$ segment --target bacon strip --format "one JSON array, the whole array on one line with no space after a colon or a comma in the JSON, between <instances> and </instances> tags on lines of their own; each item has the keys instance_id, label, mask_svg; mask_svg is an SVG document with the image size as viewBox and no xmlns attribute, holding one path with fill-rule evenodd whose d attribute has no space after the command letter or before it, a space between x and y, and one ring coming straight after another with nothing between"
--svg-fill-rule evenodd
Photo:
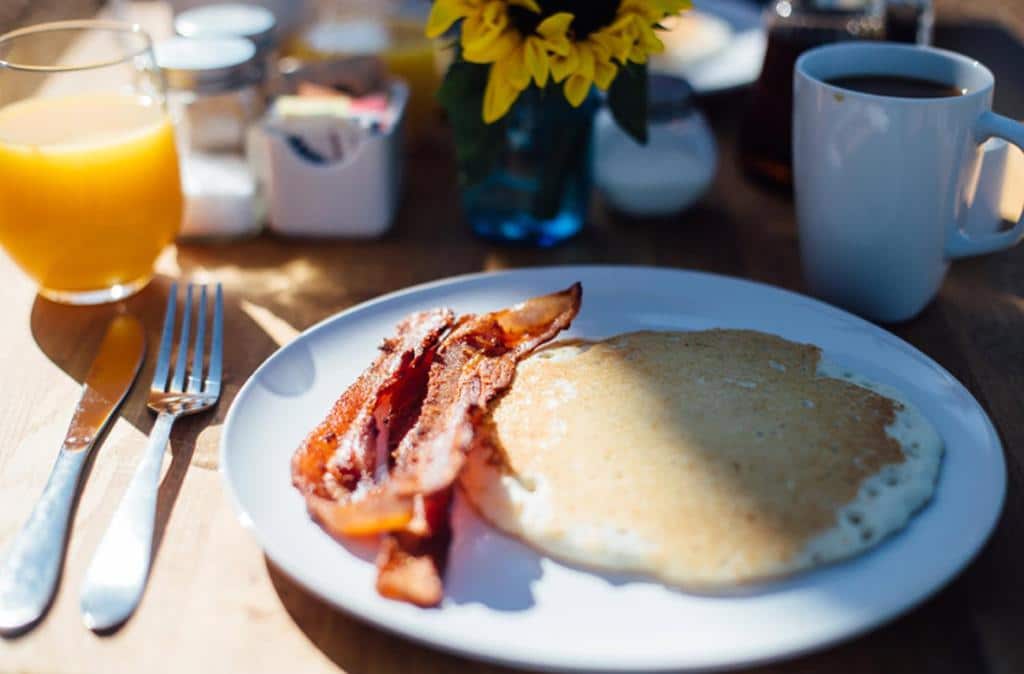
<instances>
[{"instance_id":1,"label":"bacon strip","mask_svg":"<svg viewBox=\"0 0 1024 674\"><path fill-rule=\"evenodd\" d=\"M443 578L451 537L449 510L453 489L447 488L428 496L417 498L418 512L423 513L423 519L426 524L425 531L420 533L398 532L384 535L377 559L378 574L376 587L380 595L391 599L408 602L423 607L437 606L443 596Z\"/></svg>"},{"instance_id":2,"label":"bacon strip","mask_svg":"<svg viewBox=\"0 0 1024 674\"><path fill-rule=\"evenodd\" d=\"M578 283L565 291L527 301L509 309L481 316L465 318L443 341L431 366L428 391L417 423L400 443L388 491L421 495L425 518L415 517L401 534L388 536L378 556L378 591L384 596L422 606L435 606L442 600L442 579L451 532L447 511L452 485L463 465L478 425L492 401L511 384L517 362L566 328L579 312L582 290ZM429 513L443 507L446 517L429 517Z\"/></svg>"},{"instance_id":3,"label":"bacon strip","mask_svg":"<svg viewBox=\"0 0 1024 674\"><path fill-rule=\"evenodd\" d=\"M328 470L321 481L325 489L303 489L310 480L295 478L296 486L305 492L311 514L332 534L339 537L386 533L378 559L378 591L384 596L424 606L434 606L442 599L442 578L450 535L449 510L451 487L463 465L477 426L491 402L511 384L517 362L569 326L580 308L582 289L578 283L563 292L532 299L496 313L462 316L434 350L424 347L385 367L383 355L339 401L334 410L342 409L330 427L342 440L334 444L336 457L327 462L309 461L308 456L324 457L325 451L303 451L313 443L309 438L292 465L300 464L300 473ZM392 466L382 472L381 446L389 447ZM387 437L381 441L380 419L395 420ZM355 403L344 403L349 396L359 401L359 413L346 414ZM322 425L310 437L323 438ZM439 337L443 328L422 335ZM374 370L389 373L372 378Z\"/></svg>"},{"instance_id":4,"label":"bacon strip","mask_svg":"<svg viewBox=\"0 0 1024 674\"><path fill-rule=\"evenodd\" d=\"M477 417L485 413L491 401L511 384L517 362L569 326L579 310L582 290L579 283L562 292L532 299L511 308L489 314L461 318L455 329L444 338L431 366L427 393L417 423L403 439L397 448L396 465L391 477L390 488L401 493L428 494L450 486L456 478L465 458L465 452L472 440Z\"/></svg>"},{"instance_id":5,"label":"bacon strip","mask_svg":"<svg viewBox=\"0 0 1024 674\"><path fill-rule=\"evenodd\" d=\"M393 420L401 426L403 416L407 419L426 393L426 375L441 337L454 324L454 315L449 309L412 314L398 325L396 336L383 341L378 358L337 401L325 419L307 437L292 458L292 484L306 496L311 513L318 519L322 509L361 490L366 490L387 473L388 440L394 435L387 431ZM401 526L410 517L400 509L380 503L381 517L389 520L393 526Z\"/></svg>"}]
</instances>

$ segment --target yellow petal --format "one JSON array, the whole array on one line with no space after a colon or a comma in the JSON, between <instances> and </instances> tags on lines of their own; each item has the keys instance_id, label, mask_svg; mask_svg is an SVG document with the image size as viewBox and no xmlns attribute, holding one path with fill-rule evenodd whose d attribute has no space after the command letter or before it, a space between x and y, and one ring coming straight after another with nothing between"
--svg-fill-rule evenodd
<instances>
[{"instance_id":1,"label":"yellow petal","mask_svg":"<svg viewBox=\"0 0 1024 674\"><path fill-rule=\"evenodd\" d=\"M618 16L631 15L641 19L647 24L651 24L655 23L663 17L664 13L660 7L656 4L651 4L650 0L621 0L619 7L617 11Z\"/></svg>"},{"instance_id":2,"label":"yellow petal","mask_svg":"<svg viewBox=\"0 0 1024 674\"><path fill-rule=\"evenodd\" d=\"M541 13L541 8L536 0L508 0L509 4L524 8L535 13Z\"/></svg>"},{"instance_id":3,"label":"yellow petal","mask_svg":"<svg viewBox=\"0 0 1024 674\"><path fill-rule=\"evenodd\" d=\"M457 21L469 15L477 3L470 0L436 0L432 6L425 29L426 36L434 38L441 36Z\"/></svg>"},{"instance_id":4,"label":"yellow petal","mask_svg":"<svg viewBox=\"0 0 1024 674\"><path fill-rule=\"evenodd\" d=\"M544 38L547 45L551 52L563 56L568 55L571 45L567 35L570 26L574 18L572 14L565 12L559 12L544 19L537 27L537 34Z\"/></svg>"},{"instance_id":5,"label":"yellow petal","mask_svg":"<svg viewBox=\"0 0 1024 674\"><path fill-rule=\"evenodd\" d=\"M618 19L609 27L602 31L602 35L607 35L612 54L618 60L623 63L627 60L637 38L637 29L634 21L634 17L629 16L624 18Z\"/></svg>"},{"instance_id":6,"label":"yellow petal","mask_svg":"<svg viewBox=\"0 0 1024 674\"><path fill-rule=\"evenodd\" d=\"M484 4L483 9L480 14L484 22L488 25L503 28L508 24L507 6L500 0L490 0Z\"/></svg>"},{"instance_id":7,"label":"yellow petal","mask_svg":"<svg viewBox=\"0 0 1024 674\"><path fill-rule=\"evenodd\" d=\"M661 10L665 15L676 14L690 7L692 3L688 0L653 0L653 4Z\"/></svg>"},{"instance_id":8,"label":"yellow petal","mask_svg":"<svg viewBox=\"0 0 1024 674\"><path fill-rule=\"evenodd\" d=\"M639 43L646 49L648 53L660 53L665 50L663 44L652 27L645 26L640 30Z\"/></svg>"},{"instance_id":9,"label":"yellow petal","mask_svg":"<svg viewBox=\"0 0 1024 674\"><path fill-rule=\"evenodd\" d=\"M595 55L589 43L582 43L577 46L577 50L579 57L579 63L577 67L576 72L589 80L592 80L595 72Z\"/></svg>"},{"instance_id":10,"label":"yellow petal","mask_svg":"<svg viewBox=\"0 0 1024 674\"><path fill-rule=\"evenodd\" d=\"M618 72L618 67L610 62L603 62L596 65L594 81L597 87L605 92L610 86Z\"/></svg>"},{"instance_id":11,"label":"yellow petal","mask_svg":"<svg viewBox=\"0 0 1024 674\"><path fill-rule=\"evenodd\" d=\"M611 57L611 51L601 41L592 39L593 37L587 39L587 45L593 56L596 64L605 61L610 61Z\"/></svg>"},{"instance_id":12,"label":"yellow petal","mask_svg":"<svg viewBox=\"0 0 1024 674\"><path fill-rule=\"evenodd\" d=\"M599 45L607 54L614 55L616 54L619 41L609 33L605 31L599 31L593 33L589 36L588 40L596 45Z\"/></svg>"},{"instance_id":13,"label":"yellow petal","mask_svg":"<svg viewBox=\"0 0 1024 674\"><path fill-rule=\"evenodd\" d=\"M567 33L570 26L574 19L574 15L567 12L558 12L544 19L537 27L537 33L543 37L550 39L550 38L563 36Z\"/></svg>"},{"instance_id":14,"label":"yellow petal","mask_svg":"<svg viewBox=\"0 0 1024 674\"><path fill-rule=\"evenodd\" d=\"M592 79L578 73L570 76L566 81L564 87L564 91L566 98L573 107L579 107L587 96L593 83Z\"/></svg>"},{"instance_id":15,"label":"yellow petal","mask_svg":"<svg viewBox=\"0 0 1024 674\"><path fill-rule=\"evenodd\" d=\"M606 29L616 32L627 32L633 30L635 16L628 14L620 14L612 24Z\"/></svg>"},{"instance_id":16,"label":"yellow petal","mask_svg":"<svg viewBox=\"0 0 1024 674\"><path fill-rule=\"evenodd\" d=\"M521 37L513 28L496 35L491 34L476 36L467 40L464 32L463 49L463 58L468 61L476 63L493 63L506 57L520 45Z\"/></svg>"},{"instance_id":17,"label":"yellow petal","mask_svg":"<svg viewBox=\"0 0 1024 674\"><path fill-rule=\"evenodd\" d=\"M531 71L527 64L525 52L525 43L512 50L508 55L495 63L494 67L498 69L502 78L511 83L516 89L521 91L529 85L531 78Z\"/></svg>"},{"instance_id":18,"label":"yellow petal","mask_svg":"<svg viewBox=\"0 0 1024 674\"><path fill-rule=\"evenodd\" d=\"M593 57L594 67L594 82L601 90L607 90L611 83L617 73L618 69L612 62L612 53L604 43L599 39L595 39L595 35L591 35L587 41L587 46Z\"/></svg>"},{"instance_id":19,"label":"yellow petal","mask_svg":"<svg viewBox=\"0 0 1024 674\"><path fill-rule=\"evenodd\" d=\"M638 31L638 39L632 48L628 59L636 63L646 63L650 53L660 53L664 51L664 46L651 27L645 25Z\"/></svg>"},{"instance_id":20,"label":"yellow petal","mask_svg":"<svg viewBox=\"0 0 1024 674\"><path fill-rule=\"evenodd\" d=\"M526 68L531 74L535 83L540 87L544 87L547 83L549 72L549 64L550 60L547 52L541 39L534 37L529 37L524 44L524 60Z\"/></svg>"},{"instance_id":21,"label":"yellow petal","mask_svg":"<svg viewBox=\"0 0 1024 674\"><path fill-rule=\"evenodd\" d=\"M561 82L574 72L577 68L579 63L579 53L575 46L571 46L569 53L564 56L552 56L550 62L550 68L553 79L557 82Z\"/></svg>"},{"instance_id":22,"label":"yellow petal","mask_svg":"<svg viewBox=\"0 0 1024 674\"><path fill-rule=\"evenodd\" d=\"M474 13L467 17L462 26L462 43L464 47L470 47L474 45L478 48L485 46L498 38L508 27L509 21L503 5L499 2L488 2L481 11Z\"/></svg>"},{"instance_id":23,"label":"yellow petal","mask_svg":"<svg viewBox=\"0 0 1024 674\"><path fill-rule=\"evenodd\" d=\"M648 55L646 51L638 44L634 45L629 55L628 60L637 64L643 64L647 63Z\"/></svg>"},{"instance_id":24,"label":"yellow petal","mask_svg":"<svg viewBox=\"0 0 1024 674\"><path fill-rule=\"evenodd\" d=\"M502 118L509 110L519 95L519 91L510 83L502 78L497 71L497 65L492 65L485 91L482 114L485 123L490 124Z\"/></svg>"},{"instance_id":25,"label":"yellow petal","mask_svg":"<svg viewBox=\"0 0 1024 674\"><path fill-rule=\"evenodd\" d=\"M578 107L587 96L594 82L595 66L595 56L592 46L589 42L576 43L574 51L578 56L578 65L565 81L564 92L567 99L573 107Z\"/></svg>"}]
</instances>

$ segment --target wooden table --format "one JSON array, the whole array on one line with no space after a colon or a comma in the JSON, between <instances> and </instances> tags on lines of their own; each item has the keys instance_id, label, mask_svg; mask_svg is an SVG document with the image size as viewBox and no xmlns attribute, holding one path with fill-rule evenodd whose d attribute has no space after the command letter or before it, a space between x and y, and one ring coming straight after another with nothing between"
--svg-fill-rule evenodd
<instances>
[{"instance_id":1,"label":"wooden table","mask_svg":"<svg viewBox=\"0 0 1024 674\"><path fill-rule=\"evenodd\" d=\"M151 345L156 342L169 279L220 280L226 290L226 391L216 414L186 419L176 427L160 493L157 556L148 590L137 616L112 635L98 637L81 626L77 598L84 569L127 483L153 420L144 407L145 384L135 388L96 458L78 507L61 589L48 615L33 632L0 642L0 671L70 674L74 672L348 672L352 674L512 672L446 655L363 625L305 593L272 565L235 518L216 469L221 423L239 387L260 362L301 329L337 311L392 290L455 274L512 267L580 263L633 263L715 271L802 291L792 203L787 197L755 189L740 176L733 161L738 95L706 101L705 108L717 130L722 160L714 188L703 204L674 221L651 224L617 221L597 209L591 229L574 241L553 250L502 249L472 238L457 213L453 164L443 136L419 149L410 161L408 191L394 231L381 241L361 243L287 241L268 237L227 245L180 245L161 260L158 280L123 305L69 309L35 297L32 285L3 255L0 264L0 546L6 545L28 514L46 478L90 360L107 321L118 312L134 312L146 322ZM926 603L892 624L831 650L755 672L985 672L1007 674L1024 671L1024 415L1024 246L1010 252L956 263L937 300L917 319L891 329L945 366L968 387L992 416L1006 446L1010 485L1005 511L993 539L964 574ZM1011 79L1024 48L994 50L999 35L942 29L940 38L976 52L1005 74L999 84L1003 112L1024 118L1024 81ZM152 352L139 382L148 382L153 366ZM1024 184L1018 165L1013 181Z\"/></svg>"}]
</instances>

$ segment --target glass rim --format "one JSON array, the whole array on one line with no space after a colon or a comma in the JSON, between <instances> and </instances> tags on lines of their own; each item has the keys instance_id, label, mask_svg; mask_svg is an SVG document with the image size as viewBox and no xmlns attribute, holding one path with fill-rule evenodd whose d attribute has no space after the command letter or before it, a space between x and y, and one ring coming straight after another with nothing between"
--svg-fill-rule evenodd
<instances>
[{"instance_id":1,"label":"glass rim","mask_svg":"<svg viewBox=\"0 0 1024 674\"><path fill-rule=\"evenodd\" d=\"M15 62L0 56L0 70L6 69L24 72L55 73L91 70L122 64L141 55L152 51L153 42L148 33L137 23L122 22L112 20L83 19L41 23L17 29L0 35L0 47L24 37L60 31L82 31L95 30L135 35L142 39L141 45L136 49L126 49L125 53L114 58L89 61L80 64L58 65L46 65Z\"/></svg>"}]
</instances>

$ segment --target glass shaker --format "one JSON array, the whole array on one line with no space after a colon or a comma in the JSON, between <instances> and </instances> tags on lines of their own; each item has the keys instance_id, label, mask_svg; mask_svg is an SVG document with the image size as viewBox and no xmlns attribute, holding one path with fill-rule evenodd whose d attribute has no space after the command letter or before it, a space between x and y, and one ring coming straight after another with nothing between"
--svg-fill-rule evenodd
<instances>
[{"instance_id":1,"label":"glass shaker","mask_svg":"<svg viewBox=\"0 0 1024 674\"><path fill-rule=\"evenodd\" d=\"M231 238L255 234L261 229L263 208L256 181L246 156L248 130L262 115L264 107L257 51L252 42L242 38L194 38L175 37L156 44L156 59L164 74L168 89L168 107L174 124L181 162L183 189L186 199L181 236L190 239Z\"/></svg>"},{"instance_id":2,"label":"glass shaker","mask_svg":"<svg viewBox=\"0 0 1024 674\"><path fill-rule=\"evenodd\" d=\"M230 3L201 6L184 11L177 15L174 21L174 30L180 36L190 38L208 38L231 37L248 39L256 47L256 66L260 71L259 75L261 80L265 80L270 73L277 46L277 26L274 14L267 9L253 5Z\"/></svg>"},{"instance_id":3,"label":"glass shaker","mask_svg":"<svg viewBox=\"0 0 1024 674\"><path fill-rule=\"evenodd\" d=\"M263 114L264 104L260 89L260 71L255 47L250 41L239 38L171 38L158 43L155 48L156 58L164 74L168 89L168 104L175 122L179 140L188 150L228 152L243 152L247 127Z\"/></svg>"},{"instance_id":4,"label":"glass shaker","mask_svg":"<svg viewBox=\"0 0 1024 674\"><path fill-rule=\"evenodd\" d=\"M793 71L796 60L805 50L825 44L847 40L882 39L884 35L883 8L880 0L779 0L766 10L765 19L768 41L762 70L748 97L739 134L739 159L744 172L753 179L788 189L792 183L791 150L793 91Z\"/></svg>"},{"instance_id":5,"label":"glass shaker","mask_svg":"<svg viewBox=\"0 0 1024 674\"><path fill-rule=\"evenodd\" d=\"M715 174L717 153L712 133L705 119L693 104L693 91L683 79L664 75L650 75L648 87L648 143L642 146L620 129L607 107L601 108L594 122L593 173L595 184L611 206L621 213L636 217L662 217L675 214L689 207L706 192Z\"/></svg>"}]
</instances>

